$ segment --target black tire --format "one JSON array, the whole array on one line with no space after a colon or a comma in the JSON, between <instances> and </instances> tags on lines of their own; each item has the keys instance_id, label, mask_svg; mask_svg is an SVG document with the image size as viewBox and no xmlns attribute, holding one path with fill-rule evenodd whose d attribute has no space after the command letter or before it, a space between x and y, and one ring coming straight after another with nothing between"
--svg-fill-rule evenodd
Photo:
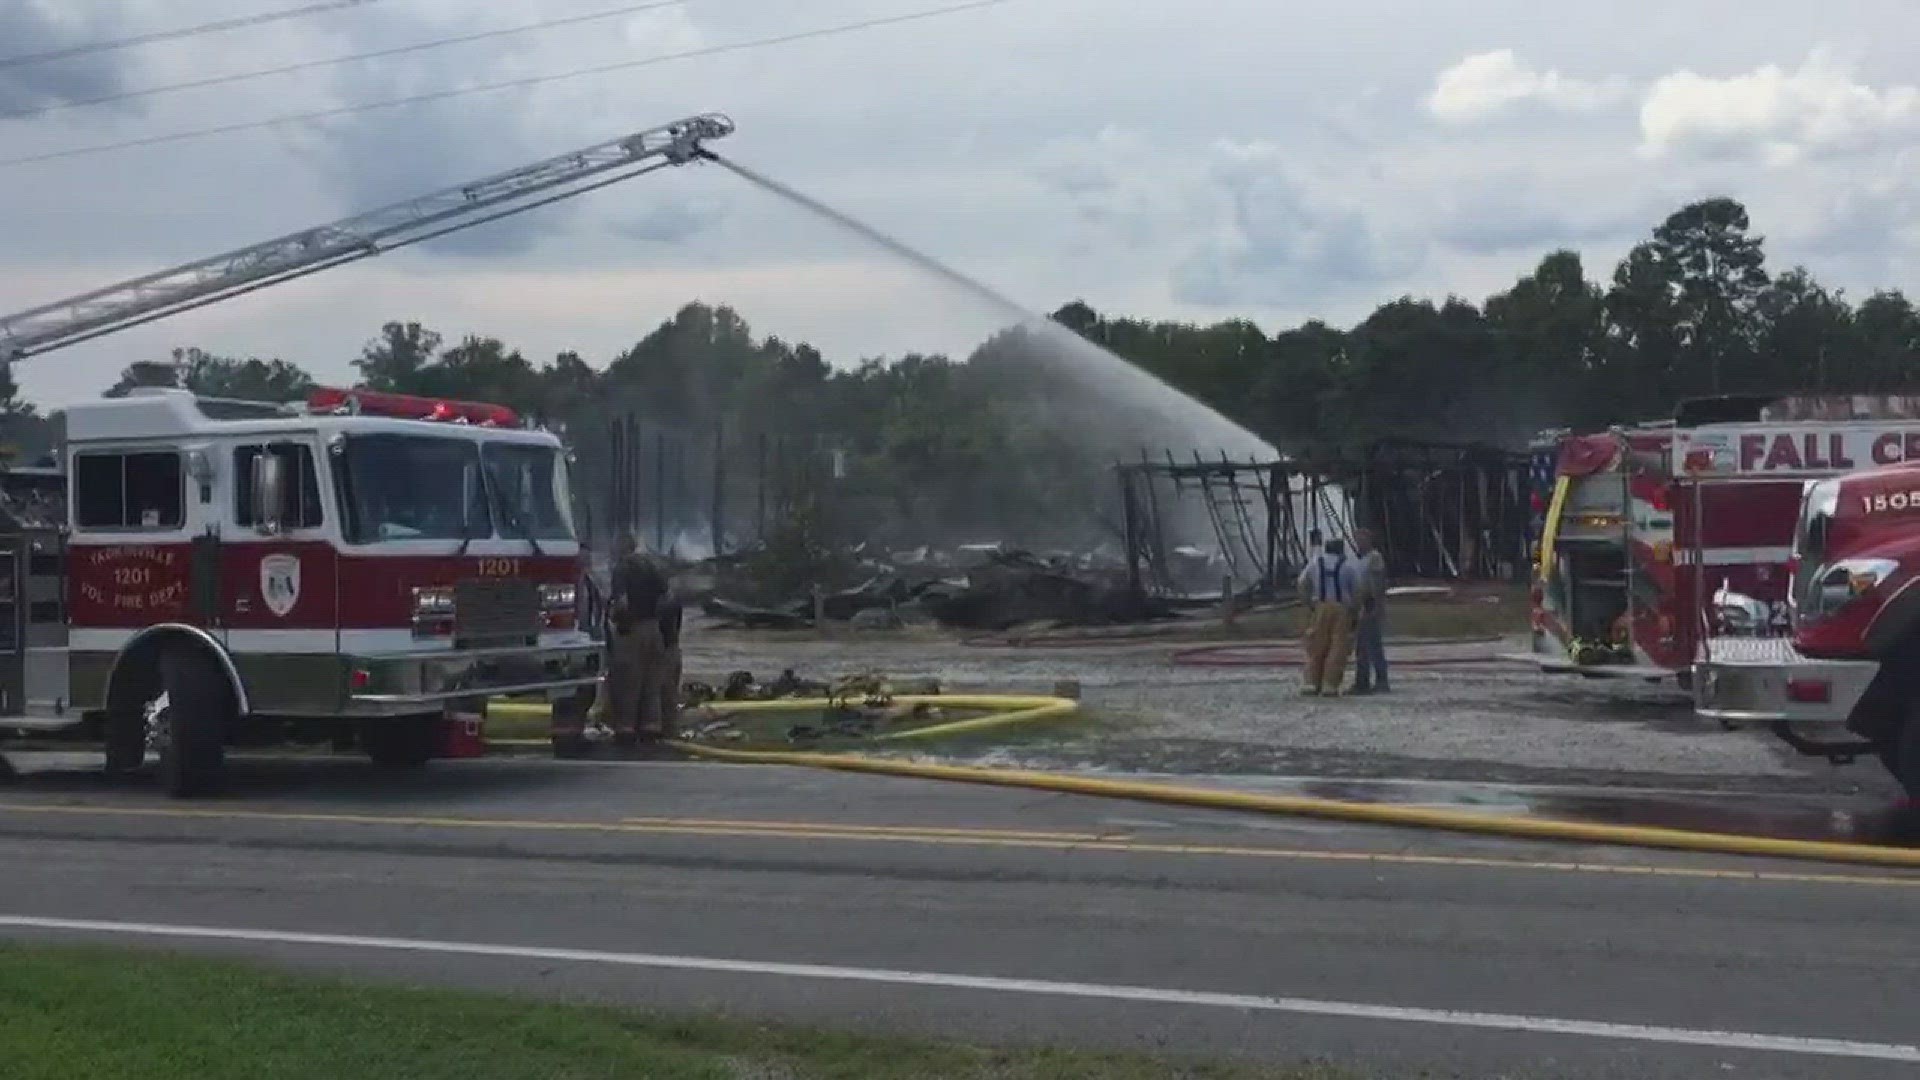
<instances>
[{"instance_id":1,"label":"black tire","mask_svg":"<svg viewBox=\"0 0 1920 1080\"><path fill-rule=\"evenodd\" d=\"M424 716L397 717L366 721L362 730L362 745L372 762L379 768L395 771L413 771L421 769L435 756L441 718L438 714Z\"/></svg>"},{"instance_id":2,"label":"black tire","mask_svg":"<svg viewBox=\"0 0 1920 1080\"><path fill-rule=\"evenodd\" d=\"M1914 709L1889 736L1878 751L1884 766L1902 786L1909 800L1920 801L1920 709Z\"/></svg>"},{"instance_id":3,"label":"black tire","mask_svg":"<svg viewBox=\"0 0 1920 1080\"><path fill-rule=\"evenodd\" d=\"M159 662L161 680L169 701L159 721L167 726L159 760L159 774L164 791L173 798L200 797L218 793L225 783L224 749L227 735L237 712L233 693L224 669L210 656L199 650L176 650L161 655Z\"/></svg>"},{"instance_id":4,"label":"black tire","mask_svg":"<svg viewBox=\"0 0 1920 1080\"><path fill-rule=\"evenodd\" d=\"M595 687L586 686L551 702L554 732L551 736L552 750L557 757L578 757L586 755L591 749L584 735L584 726L595 699ZM558 731L564 727L573 733L563 734ZM578 721L577 726L567 721Z\"/></svg>"},{"instance_id":5,"label":"black tire","mask_svg":"<svg viewBox=\"0 0 1920 1080\"><path fill-rule=\"evenodd\" d=\"M147 745L144 715L138 711L122 709L106 713L103 720L103 732L105 747L105 772L113 777L130 776L139 770L144 763Z\"/></svg>"}]
</instances>

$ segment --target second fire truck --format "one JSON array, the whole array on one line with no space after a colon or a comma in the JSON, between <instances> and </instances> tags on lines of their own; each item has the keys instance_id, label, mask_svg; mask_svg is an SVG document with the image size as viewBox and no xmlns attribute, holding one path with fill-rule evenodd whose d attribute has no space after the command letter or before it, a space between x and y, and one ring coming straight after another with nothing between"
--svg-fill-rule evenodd
<instances>
[{"instance_id":1,"label":"second fire truck","mask_svg":"<svg viewBox=\"0 0 1920 1080\"><path fill-rule=\"evenodd\" d=\"M1845 551L1814 550L1834 520L1851 523L1833 536L1855 545L1886 541L1888 527L1920 541L1920 516L1908 513L1920 473L1920 398L1858 395L1773 395L1716 398L1685 403L1671 422L1561 438L1543 518L1534 574L1530 660L1546 670L1592 676L1673 680L1693 690L1701 715L1731 724L1765 723L1802 752L1843 760L1875 753L1920 797L1920 747L1903 769L1889 749L1899 727L1883 725L1863 738L1835 739L1875 672L1865 640L1834 652L1848 676L1841 708L1830 680L1798 679L1822 653L1821 643L1800 643L1827 600L1815 585L1845 565ZM1851 576L1842 585L1871 592L1883 585ZM1865 500L1865 510L1840 505L1843 490ZM1886 501L1875 520L1875 497Z\"/></svg>"}]
</instances>

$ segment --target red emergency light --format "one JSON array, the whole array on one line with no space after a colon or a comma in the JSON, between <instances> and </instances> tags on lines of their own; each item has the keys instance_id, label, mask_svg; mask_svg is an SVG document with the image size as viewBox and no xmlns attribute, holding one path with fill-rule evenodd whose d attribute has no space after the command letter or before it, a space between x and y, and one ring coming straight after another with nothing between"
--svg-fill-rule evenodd
<instances>
[{"instance_id":1,"label":"red emergency light","mask_svg":"<svg viewBox=\"0 0 1920 1080\"><path fill-rule=\"evenodd\" d=\"M361 389L321 388L311 390L307 402L309 410L320 413L343 413L494 427L518 427L518 415L507 407L493 404L439 399L420 396Z\"/></svg>"}]
</instances>

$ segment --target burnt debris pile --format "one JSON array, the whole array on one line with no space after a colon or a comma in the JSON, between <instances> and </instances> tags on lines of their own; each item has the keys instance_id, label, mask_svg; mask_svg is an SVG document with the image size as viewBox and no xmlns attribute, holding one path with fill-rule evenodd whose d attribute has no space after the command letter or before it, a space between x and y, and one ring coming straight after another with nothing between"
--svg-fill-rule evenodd
<instances>
[{"instance_id":1,"label":"burnt debris pile","mask_svg":"<svg viewBox=\"0 0 1920 1080\"><path fill-rule=\"evenodd\" d=\"M823 622L845 624L854 629L885 630L916 624L996 632L1029 625L1088 626L1138 622L1174 616L1175 605L1131 589L1123 562L1117 556L1056 554L1048 556L991 545L974 545L955 550L913 549L877 557L849 552L822 582L771 594L764 579L752 576L757 562L750 557L718 560L684 568L679 580L705 615L721 624L747 629L806 629Z\"/></svg>"}]
</instances>

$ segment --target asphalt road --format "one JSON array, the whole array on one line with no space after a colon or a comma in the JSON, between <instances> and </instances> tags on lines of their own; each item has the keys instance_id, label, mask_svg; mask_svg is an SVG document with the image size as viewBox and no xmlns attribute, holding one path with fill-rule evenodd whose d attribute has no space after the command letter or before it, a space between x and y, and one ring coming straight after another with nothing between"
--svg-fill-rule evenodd
<instances>
[{"instance_id":1,"label":"asphalt road","mask_svg":"<svg viewBox=\"0 0 1920 1080\"><path fill-rule=\"evenodd\" d=\"M247 762L233 797L186 806L82 773L46 772L0 781L0 934L24 940L78 940L237 952L316 968L596 1000L701 1008L874 1029L1342 1063L1372 1075L1599 1077L1910 1077L1920 1068L1920 874L1493 841L1014 791L772 768L499 760L449 764L398 782L356 766Z\"/></svg>"}]
</instances>

